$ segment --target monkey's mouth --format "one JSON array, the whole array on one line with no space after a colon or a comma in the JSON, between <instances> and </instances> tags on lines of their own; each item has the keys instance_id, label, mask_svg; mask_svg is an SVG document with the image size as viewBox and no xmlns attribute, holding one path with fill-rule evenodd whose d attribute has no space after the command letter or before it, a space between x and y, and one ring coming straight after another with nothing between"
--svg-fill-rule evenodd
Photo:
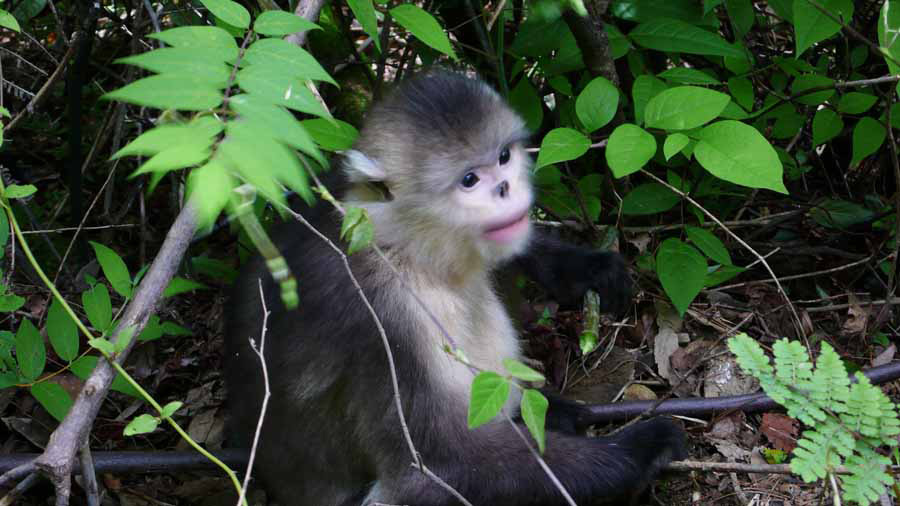
<instances>
[{"instance_id":1,"label":"monkey's mouth","mask_svg":"<svg viewBox=\"0 0 900 506\"><path fill-rule=\"evenodd\" d=\"M491 226L484 231L484 237L490 240L498 242L509 242L517 238L527 230L529 223L528 211L526 210L524 213L510 220L502 222L496 225Z\"/></svg>"}]
</instances>

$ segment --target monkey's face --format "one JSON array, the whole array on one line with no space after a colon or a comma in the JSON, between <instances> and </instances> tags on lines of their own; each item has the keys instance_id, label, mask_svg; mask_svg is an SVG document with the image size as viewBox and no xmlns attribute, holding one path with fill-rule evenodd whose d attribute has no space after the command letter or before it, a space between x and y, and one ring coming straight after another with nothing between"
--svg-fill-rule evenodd
<instances>
[{"instance_id":1,"label":"monkey's face","mask_svg":"<svg viewBox=\"0 0 900 506\"><path fill-rule=\"evenodd\" d=\"M497 145L496 150L490 150L479 162L457 171L449 202L454 209L448 209L444 216L468 235L485 256L501 259L522 252L527 242L530 231L529 211L533 202L533 192L530 180L530 159L520 141Z\"/></svg>"}]
</instances>

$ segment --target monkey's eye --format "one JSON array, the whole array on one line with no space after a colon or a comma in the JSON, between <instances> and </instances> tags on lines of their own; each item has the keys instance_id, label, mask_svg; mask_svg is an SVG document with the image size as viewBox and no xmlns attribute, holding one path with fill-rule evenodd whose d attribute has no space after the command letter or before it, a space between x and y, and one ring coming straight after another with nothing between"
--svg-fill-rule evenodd
<instances>
[{"instance_id":1,"label":"monkey's eye","mask_svg":"<svg viewBox=\"0 0 900 506\"><path fill-rule=\"evenodd\" d=\"M499 163L500 165L504 165L509 162L511 156L509 148L504 148L501 152L499 158Z\"/></svg>"},{"instance_id":2,"label":"monkey's eye","mask_svg":"<svg viewBox=\"0 0 900 506\"><path fill-rule=\"evenodd\" d=\"M474 187L480 180L478 176L473 172L467 172L463 177L460 183L463 188L470 189Z\"/></svg>"}]
</instances>

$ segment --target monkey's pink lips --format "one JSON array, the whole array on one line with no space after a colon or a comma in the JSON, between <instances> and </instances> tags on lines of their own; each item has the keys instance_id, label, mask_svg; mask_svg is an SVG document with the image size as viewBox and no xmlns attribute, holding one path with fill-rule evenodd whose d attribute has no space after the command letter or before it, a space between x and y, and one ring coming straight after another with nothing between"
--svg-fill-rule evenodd
<instances>
[{"instance_id":1,"label":"monkey's pink lips","mask_svg":"<svg viewBox=\"0 0 900 506\"><path fill-rule=\"evenodd\" d=\"M498 242L509 242L520 236L528 228L529 220L527 211L521 215L511 220L491 227L485 230L484 235L487 239Z\"/></svg>"}]
</instances>

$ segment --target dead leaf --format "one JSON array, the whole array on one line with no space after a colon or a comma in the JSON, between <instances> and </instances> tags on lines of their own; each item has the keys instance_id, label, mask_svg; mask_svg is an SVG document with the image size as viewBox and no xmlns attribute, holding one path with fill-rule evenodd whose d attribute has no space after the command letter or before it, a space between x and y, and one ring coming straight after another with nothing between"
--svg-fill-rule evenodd
<instances>
[{"instance_id":1,"label":"dead leaf","mask_svg":"<svg viewBox=\"0 0 900 506\"><path fill-rule=\"evenodd\" d=\"M755 392L758 388L758 382L750 376L743 373L733 356L729 354L715 356L709 360L704 381L704 397L716 397L745 394Z\"/></svg>"},{"instance_id":2,"label":"dead leaf","mask_svg":"<svg viewBox=\"0 0 900 506\"><path fill-rule=\"evenodd\" d=\"M707 433L709 437L722 440L731 439L735 439L740 432L744 419L743 412L737 411L729 415L719 418L712 426Z\"/></svg>"},{"instance_id":3,"label":"dead leaf","mask_svg":"<svg viewBox=\"0 0 900 506\"><path fill-rule=\"evenodd\" d=\"M659 374L671 383L675 383L678 379L673 370L670 364L670 358L679 348L679 335L671 328L667 326L659 328L661 329L654 339L654 356Z\"/></svg>"},{"instance_id":4,"label":"dead leaf","mask_svg":"<svg viewBox=\"0 0 900 506\"><path fill-rule=\"evenodd\" d=\"M869 310L863 307L855 295L849 293L848 300L849 305L848 312L848 318L842 327L845 332L851 334L858 334L864 332L867 327L868 319L870 314Z\"/></svg>"},{"instance_id":5,"label":"dead leaf","mask_svg":"<svg viewBox=\"0 0 900 506\"><path fill-rule=\"evenodd\" d=\"M728 462L742 462L748 460L750 452L728 439L720 439L709 437L708 440L716 447L717 451L725 457Z\"/></svg>"},{"instance_id":6,"label":"dead leaf","mask_svg":"<svg viewBox=\"0 0 900 506\"><path fill-rule=\"evenodd\" d=\"M634 379L635 361L634 355L623 348L615 346L600 365L590 371L588 375L575 378L567 388L565 394L567 398L588 403L608 403L621 391L623 387Z\"/></svg>"},{"instance_id":7,"label":"dead leaf","mask_svg":"<svg viewBox=\"0 0 900 506\"><path fill-rule=\"evenodd\" d=\"M896 345L892 343L884 350L877 356L873 359L871 365L875 367L888 364L893 360L896 353Z\"/></svg>"},{"instance_id":8,"label":"dead leaf","mask_svg":"<svg viewBox=\"0 0 900 506\"><path fill-rule=\"evenodd\" d=\"M641 384L631 384L625 390L623 396L623 400L629 401L632 400L655 400L658 398L652 390L646 386Z\"/></svg>"},{"instance_id":9,"label":"dead leaf","mask_svg":"<svg viewBox=\"0 0 900 506\"><path fill-rule=\"evenodd\" d=\"M639 234L627 240L627 242L633 245L638 251L641 254L645 253L652 239L650 235L645 233L646 234Z\"/></svg>"},{"instance_id":10,"label":"dead leaf","mask_svg":"<svg viewBox=\"0 0 900 506\"><path fill-rule=\"evenodd\" d=\"M761 430L763 433L776 449L788 452L792 451L796 446L798 431L798 426L797 421L787 415L776 413L765 413L762 418Z\"/></svg>"}]
</instances>

